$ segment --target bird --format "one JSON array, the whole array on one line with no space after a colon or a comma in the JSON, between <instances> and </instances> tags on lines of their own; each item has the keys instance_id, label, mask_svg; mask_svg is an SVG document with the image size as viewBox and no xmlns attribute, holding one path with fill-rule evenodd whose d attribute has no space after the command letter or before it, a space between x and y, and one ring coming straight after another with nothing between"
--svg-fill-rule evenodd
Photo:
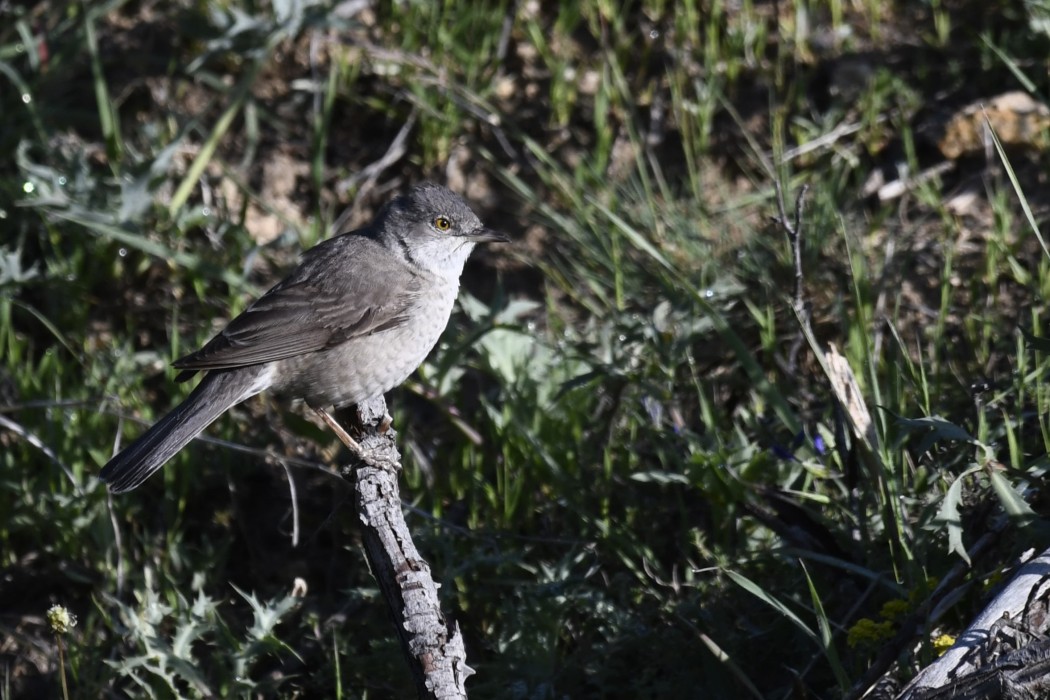
<instances>
[{"instance_id":1,"label":"bird","mask_svg":"<svg viewBox=\"0 0 1050 700\"><path fill-rule=\"evenodd\" d=\"M425 181L391 200L367 226L329 238L305 252L295 270L250 305L200 349L173 362L179 383L203 373L202 379L188 397L103 466L99 476L113 494L134 490L228 409L264 391L289 400L302 400L340 434L326 409L353 405L379 396L402 383L429 355L449 321L465 263L477 243L508 242L508 236L485 226L463 197L440 185Z\"/></svg>"}]
</instances>

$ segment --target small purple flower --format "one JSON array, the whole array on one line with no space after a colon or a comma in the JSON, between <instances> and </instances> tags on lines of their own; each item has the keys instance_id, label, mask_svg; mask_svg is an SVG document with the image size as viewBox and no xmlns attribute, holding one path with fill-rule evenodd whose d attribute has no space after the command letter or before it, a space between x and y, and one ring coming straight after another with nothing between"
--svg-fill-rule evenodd
<instances>
[{"instance_id":1,"label":"small purple flower","mask_svg":"<svg viewBox=\"0 0 1050 700\"><path fill-rule=\"evenodd\" d=\"M827 447L823 438L821 435L817 434L813 440L813 444L814 448L818 455L822 456L826 455Z\"/></svg>"},{"instance_id":2,"label":"small purple flower","mask_svg":"<svg viewBox=\"0 0 1050 700\"><path fill-rule=\"evenodd\" d=\"M775 444L770 448L774 455L780 459L792 461L801 461L795 456L795 452L805 443L806 437L805 432L802 431L794 436L792 446L788 448L778 444ZM812 443L814 450L818 456L823 456L826 454L827 447L823 437L818 434L813 438Z\"/></svg>"}]
</instances>

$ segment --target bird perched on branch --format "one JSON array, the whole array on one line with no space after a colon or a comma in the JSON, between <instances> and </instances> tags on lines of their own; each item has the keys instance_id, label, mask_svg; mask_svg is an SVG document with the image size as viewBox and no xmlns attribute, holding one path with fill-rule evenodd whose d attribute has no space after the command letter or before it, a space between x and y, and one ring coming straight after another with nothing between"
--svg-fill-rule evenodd
<instances>
[{"instance_id":1,"label":"bird perched on branch","mask_svg":"<svg viewBox=\"0 0 1050 700\"><path fill-rule=\"evenodd\" d=\"M342 431L324 409L355 404L382 394L403 382L424 361L445 329L458 291L464 265L476 243L508 241L505 235L485 227L462 197L443 187L425 182L391 201L367 227L325 240L305 253L297 269L252 304L200 350L173 362L182 371L175 379L183 382L202 372L206 373L191 395L106 464L99 475L115 494L136 488L225 411L266 389L286 399L302 399L338 432ZM341 439L350 440L343 430Z\"/></svg>"}]
</instances>

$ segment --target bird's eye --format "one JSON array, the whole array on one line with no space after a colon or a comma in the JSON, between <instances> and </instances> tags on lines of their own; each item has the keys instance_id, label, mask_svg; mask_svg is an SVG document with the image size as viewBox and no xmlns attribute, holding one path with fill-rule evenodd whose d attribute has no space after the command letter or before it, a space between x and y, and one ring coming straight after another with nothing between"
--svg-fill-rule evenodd
<instances>
[{"instance_id":1,"label":"bird's eye","mask_svg":"<svg viewBox=\"0 0 1050 700\"><path fill-rule=\"evenodd\" d=\"M443 232L447 232L451 227L451 223L449 219L443 216L439 216L433 220L433 226L439 231Z\"/></svg>"}]
</instances>

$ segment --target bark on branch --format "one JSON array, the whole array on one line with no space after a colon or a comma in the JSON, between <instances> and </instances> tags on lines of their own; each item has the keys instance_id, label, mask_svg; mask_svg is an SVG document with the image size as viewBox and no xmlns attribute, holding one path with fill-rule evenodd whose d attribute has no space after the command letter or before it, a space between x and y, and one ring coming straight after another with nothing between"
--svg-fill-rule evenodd
<instances>
[{"instance_id":1,"label":"bark on branch","mask_svg":"<svg viewBox=\"0 0 1050 700\"><path fill-rule=\"evenodd\" d=\"M899 696L898 700L1005 698L1012 700L1047 698L1050 691L1050 654L1046 634L1050 629L1050 616L1047 598L1050 593L1050 550L1046 550L1020 568L1009 583L959 637L955 644L935 662L918 674Z\"/></svg>"},{"instance_id":2,"label":"bark on branch","mask_svg":"<svg viewBox=\"0 0 1050 700\"><path fill-rule=\"evenodd\" d=\"M351 427L361 448L361 455L344 470L343 476L354 483L356 510L361 522L366 556L395 622L402 647L416 682L418 697L439 699L466 698L465 679L475 672L467 665L463 639L457 624L449 627L440 609L438 589L428 565L416 550L403 515L397 479L401 469L400 456L395 444L395 431L388 428L385 399L380 397L357 406L357 424Z\"/></svg>"}]
</instances>

